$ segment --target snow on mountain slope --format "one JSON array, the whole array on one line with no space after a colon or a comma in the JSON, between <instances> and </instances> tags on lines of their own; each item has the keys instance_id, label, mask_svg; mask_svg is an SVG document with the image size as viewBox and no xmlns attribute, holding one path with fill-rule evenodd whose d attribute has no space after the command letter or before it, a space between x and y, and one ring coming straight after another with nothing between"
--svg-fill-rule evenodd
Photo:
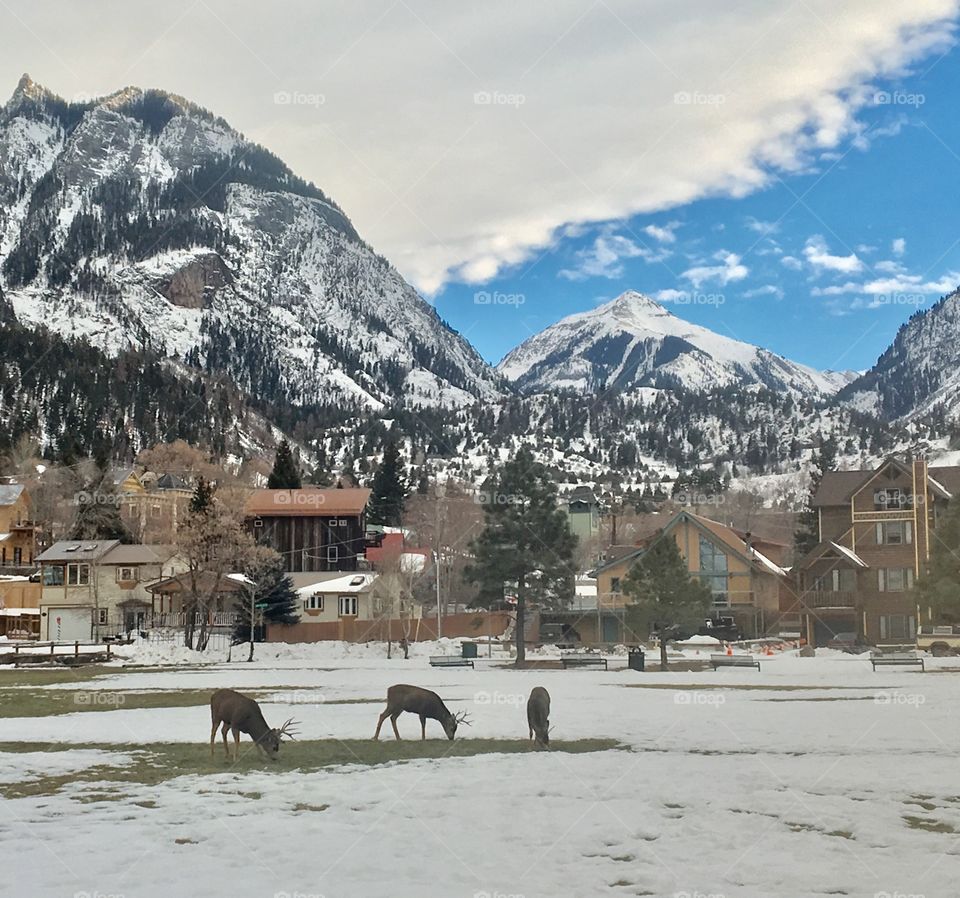
<instances>
[{"instance_id":1,"label":"snow on mountain slope","mask_svg":"<svg viewBox=\"0 0 960 898\"><path fill-rule=\"evenodd\" d=\"M929 309L917 312L900 328L893 342L873 367L840 392L838 398L851 407L890 419L911 419L941 408L948 417L955 417L960 411L960 291L956 291L942 299Z\"/></svg>"},{"instance_id":2,"label":"snow on mountain slope","mask_svg":"<svg viewBox=\"0 0 960 898\"><path fill-rule=\"evenodd\" d=\"M614 388L621 391L643 386L678 387L699 391L721 386L760 384L776 390L787 390L804 395L831 395L851 380L854 375L840 372L822 372L787 360L770 351L720 335L706 328L679 319L657 302L633 290L596 309L567 317L529 339L508 354L498 365L499 372L525 392L565 389L588 391Z\"/></svg>"},{"instance_id":3,"label":"snow on mountain slope","mask_svg":"<svg viewBox=\"0 0 960 898\"><path fill-rule=\"evenodd\" d=\"M86 103L66 103L24 76L10 100L0 111L0 285L21 324L46 326L66 336L80 336L113 355L126 347L148 346L201 368L226 372L240 387L266 399L297 404L326 403L374 411L399 401L414 405L461 405L502 395L501 380L466 341L448 327L397 271L360 239L346 215L318 189L296 177L278 158L243 138L222 120L177 96L132 88Z\"/></svg>"}]
</instances>

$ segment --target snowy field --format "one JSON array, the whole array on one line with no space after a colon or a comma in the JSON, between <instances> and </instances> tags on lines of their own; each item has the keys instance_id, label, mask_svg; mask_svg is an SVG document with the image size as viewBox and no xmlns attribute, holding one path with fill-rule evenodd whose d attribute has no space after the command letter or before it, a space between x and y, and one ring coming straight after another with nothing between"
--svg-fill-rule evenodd
<instances>
[{"instance_id":1,"label":"snowy field","mask_svg":"<svg viewBox=\"0 0 960 898\"><path fill-rule=\"evenodd\" d=\"M0 815L0 896L83 898L175 896L375 898L486 898L558 896L955 896L960 893L960 783L956 753L960 738L960 661L928 658L926 674L902 667L872 672L867 658L828 653L809 660L791 652L762 660L763 670L634 673L616 658L608 670L513 670L481 657L475 669L431 670L426 657L437 645L417 646L410 660L384 658L382 647L258 646L257 661L198 665L188 652L127 650L133 663L180 662L137 670L121 662L75 679L33 672L23 689L57 711L0 719L0 789L55 776L57 787L34 794L6 793ZM583 753L522 751L334 766L305 772L278 761L235 770L217 754L218 772L171 776L160 783L82 779L77 773L94 766L123 771L155 743L176 743L177 752L208 754L209 710L204 704L133 709L134 697L189 695L228 686L257 694L269 723L297 717L302 740L370 739L389 684L408 681L437 690L453 711L468 710L473 722L456 740L526 739L524 703L532 685L550 690L554 742L606 737L622 747ZM0 669L0 688L6 702L23 671ZM417 741L420 723L408 714L399 719L401 736ZM70 711L71 703L110 708L102 711ZM439 724L428 723L428 738L443 739ZM381 736L384 752L393 738L387 723Z\"/></svg>"}]
</instances>

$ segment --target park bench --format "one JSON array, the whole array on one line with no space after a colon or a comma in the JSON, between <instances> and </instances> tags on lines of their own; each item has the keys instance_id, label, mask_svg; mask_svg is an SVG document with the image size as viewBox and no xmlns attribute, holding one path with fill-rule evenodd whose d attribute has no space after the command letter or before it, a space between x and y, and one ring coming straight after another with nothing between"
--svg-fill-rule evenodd
<instances>
[{"instance_id":1,"label":"park bench","mask_svg":"<svg viewBox=\"0 0 960 898\"><path fill-rule=\"evenodd\" d=\"M871 656L870 660L874 671L878 665L883 666L902 666L919 665L923 673L925 669L924 659L916 652L888 652L890 653L875 654Z\"/></svg>"},{"instance_id":2,"label":"park bench","mask_svg":"<svg viewBox=\"0 0 960 898\"><path fill-rule=\"evenodd\" d=\"M600 655L595 653L561 653L561 662L564 669L571 667L598 667L602 665L605 670L609 668L607 659Z\"/></svg>"},{"instance_id":3,"label":"park bench","mask_svg":"<svg viewBox=\"0 0 960 898\"><path fill-rule=\"evenodd\" d=\"M457 655L443 655L439 656L431 656L429 662L432 667L466 667L475 668L474 661Z\"/></svg>"},{"instance_id":4,"label":"park bench","mask_svg":"<svg viewBox=\"0 0 960 898\"><path fill-rule=\"evenodd\" d=\"M711 654L710 659L710 663L715 671L720 667L755 667L759 672L761 663L750 655L739 654L741 655Z\"/></svg>"}]
</instances>

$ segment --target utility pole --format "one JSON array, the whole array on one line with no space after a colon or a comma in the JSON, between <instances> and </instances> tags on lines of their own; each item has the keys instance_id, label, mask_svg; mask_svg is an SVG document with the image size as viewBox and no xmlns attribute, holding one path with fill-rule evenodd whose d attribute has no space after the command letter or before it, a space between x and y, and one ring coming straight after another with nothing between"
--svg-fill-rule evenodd
<instances>
[{"instance_id":1,"label":"utility pole","mask_svg":"<svg viewBox=\"0 0 960 898\"><path fill-rule=\"evenodd\" d=\"M441 555L438 546L435 550L435 570L437 613L437 639L441 638L442 634L441 594L441 576L440 572L441 562Z\"/></svg>"}]
</instances>

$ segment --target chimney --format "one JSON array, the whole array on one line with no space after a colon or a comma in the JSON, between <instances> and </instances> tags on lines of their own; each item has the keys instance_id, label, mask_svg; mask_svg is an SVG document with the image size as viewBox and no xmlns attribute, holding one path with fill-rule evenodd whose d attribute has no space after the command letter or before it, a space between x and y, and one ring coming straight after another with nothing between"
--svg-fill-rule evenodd
<instances>
[{"instance_id":1,"label":"chimney","mask_svg":"<svg viewBox=\"0 0 960 898\"><path fill-rule=\"evenodd\" d=\"M930 550L930 536L929 531L931 514L930 501L928 466L926 458L921 456L916 458L912 461L912 489L911 500L913 515L914 541L915 547L915 567L914 576L918 577L929 558Z\"/></svg>"}]
</instances>

